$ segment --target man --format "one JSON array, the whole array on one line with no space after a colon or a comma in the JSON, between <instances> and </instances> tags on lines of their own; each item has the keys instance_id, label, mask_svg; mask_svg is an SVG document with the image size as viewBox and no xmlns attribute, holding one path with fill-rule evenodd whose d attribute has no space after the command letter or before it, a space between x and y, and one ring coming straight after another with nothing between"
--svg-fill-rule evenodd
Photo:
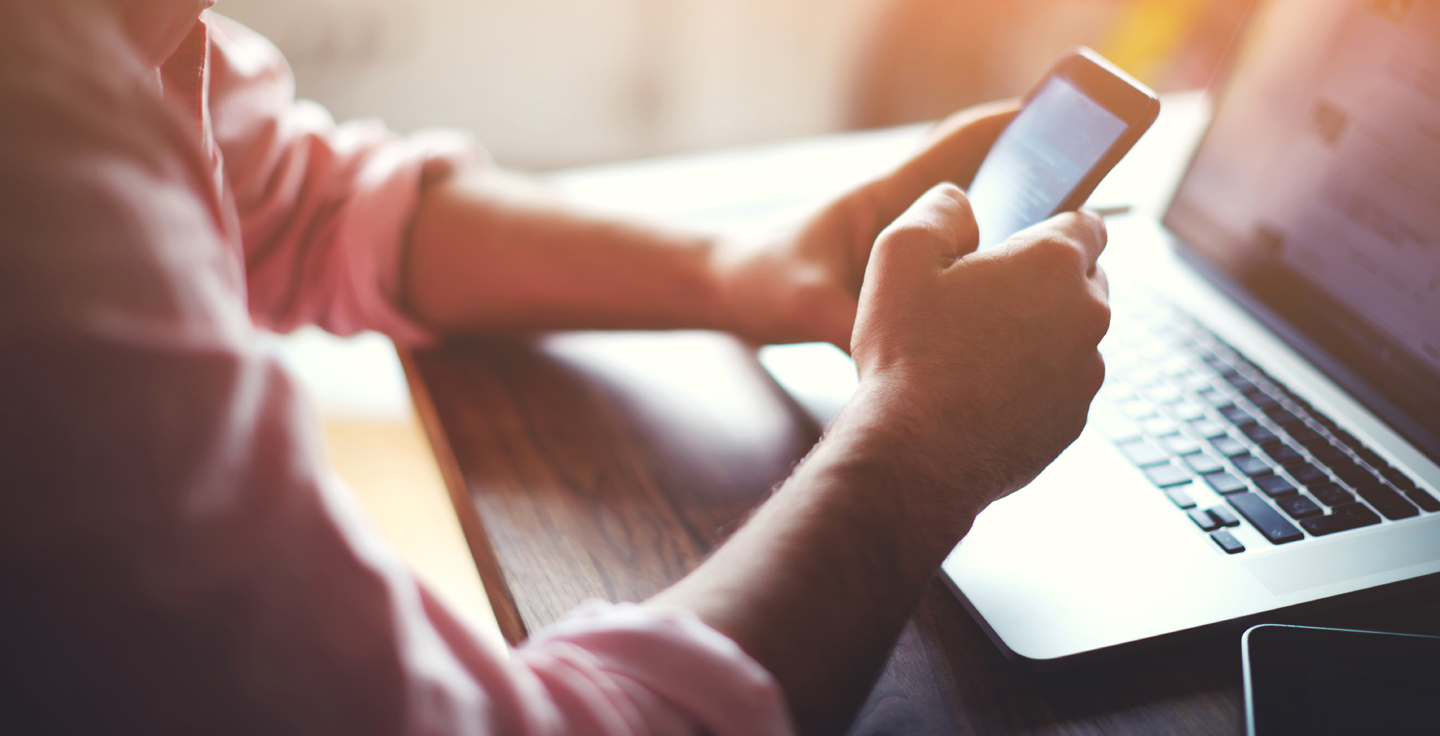
<instances>
[{"instance_id":1,"label":"man","mask_svg":"<svg viewBox=\"0 0 1440 736\"><path fill-rule=\"evenodd\" d=\"M205 11L210 0L10 0L0 5L0 472L0 676L4 723L23 732L564 734L837 732L849 721L930 575L987 503L1024 485L1078 434L1104 368L1095 346L1107 327L1101 223L1091 215L1063 215L981 255L965 195L949 181L967 181L1008 115L1004 110L963 114L945 123L917 155L766 243L745 245L572 211L486 168L450 138L397 140L375 127L336 127L318 109L297 105L284 62L264 39ZM253 322L280 329L311 322L341 333L372 327L413 343L452 330L711 327L766 341L826 339L853 351L862 379L856 396L815 450L740 532L692 575L643 605L590 605L509 655L489 651L445 610L378 539L320 459L315 429L283 372L253 347Z\"/></svg>"}]
</instances>

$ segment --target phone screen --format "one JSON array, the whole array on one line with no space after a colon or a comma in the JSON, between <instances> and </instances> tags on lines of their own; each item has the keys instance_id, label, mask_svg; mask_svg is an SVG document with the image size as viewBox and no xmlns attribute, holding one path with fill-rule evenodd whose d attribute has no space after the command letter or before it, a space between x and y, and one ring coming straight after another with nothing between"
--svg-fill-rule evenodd
<instances>
[{"instance_id":1,"label":"phone screen","mask_svg":"<svg viewBox=\"0 0 1440 736\"><path fill-rule=\"evenodd\" d=\"M1013 234L1050 217L1121 137L1129 125L1061 77L1052 75L1000 135L978 171L967 193L979 227L980 250L997 245Z\"/></svg>"}]
</instances>

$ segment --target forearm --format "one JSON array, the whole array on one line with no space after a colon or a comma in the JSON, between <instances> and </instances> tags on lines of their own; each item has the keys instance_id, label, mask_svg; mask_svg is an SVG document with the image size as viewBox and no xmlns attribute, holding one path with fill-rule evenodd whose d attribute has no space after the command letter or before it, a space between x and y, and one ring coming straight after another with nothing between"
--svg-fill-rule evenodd
<instances>
[{"instance_id":1,"label":"forearm","mask_svg":"<svg viewBox=\"0 0 1440 736\"><path fill-rule=\"evenodd\" d=\"M974 499L989 497L952 474L946 479L939 469L907 454L904 435L891 425L877 432L875 404L859 396L821 444L786 483L727 544L693 574L651 601L682 605L696 611L705 622L730 637L772 673L783 688L801 733L841 732L864 699L900 631L939 564L968 529L976 511ZM919 500L945 498L947 502L919 507ZM927 492L920 487L952 486Z\"/></svg>"},{"instance_id":2,"label":"forearm","mask_svg":"<svg viewBox=\"0 0 1440 736\"><path fill-rule=\"evenodd\" d=\"M713 238L591 212L566 205L557 195L519 177L492 170L470 172L427 188L416 216L405 261L406 306L419 318L439 330L495 330L725 328L727 323L712 268Z\"/></svg>"}]
</instances>

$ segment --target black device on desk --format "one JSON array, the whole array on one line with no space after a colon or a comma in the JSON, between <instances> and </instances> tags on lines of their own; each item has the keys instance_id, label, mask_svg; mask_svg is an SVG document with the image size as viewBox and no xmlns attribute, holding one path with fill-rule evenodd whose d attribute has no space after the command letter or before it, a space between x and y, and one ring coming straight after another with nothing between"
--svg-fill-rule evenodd
<instances>
[{"instance_id":1,"label":"black device on desk","mask_svg":"<svg viewBox=\"0 0 1440 736\"><path fill-rule=\"evenodd\" d=\"M1107 173L1123 158L1159 115L1160 102L1152 91L1088 48L1080 47L1061 59L1025 99L1025 105L996 140L967 191L979 228L981 250L999 244L1015 233L1059 213L1079 209Z\"/></svg>"},{"instance_id":2,"label":"black device on desk","mask_svg":"<svg viewBox=\"0 0 1440 736\"><path fill-rule=\"evenodd\" d=\"M1247 732L1252 736L1383 734L1397 736L1440 733L1440 711L1435 707L1440 690L1440 637L1280 625L1260 625L1247 630L1242 640L1246 697Z\"/></svg>"}]
</instances>

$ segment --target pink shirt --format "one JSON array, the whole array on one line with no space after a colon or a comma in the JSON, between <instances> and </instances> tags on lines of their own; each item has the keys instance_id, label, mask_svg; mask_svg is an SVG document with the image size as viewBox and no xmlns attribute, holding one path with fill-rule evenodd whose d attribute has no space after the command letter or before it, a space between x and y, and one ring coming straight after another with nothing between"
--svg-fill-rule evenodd
<instances>
[{"instance_id":1,"label":"pink shirt","mask_svg":"<svg viewBox=\"0 0 1440 736\"><path fill-rule=\"evenodd\" d=\"M399 140L374 123L336 126L320 108L294 101L293 81L279 53L262 38L205 10L210 0L5 0L0 3L0 709L5 726L101 733L508 734L789 733L788 717L773 678L734 644L686 611L595 603L537 635L510 656L488 649L434 598L368 524L352 497L323 463L315 423L286 374L254 345L254 324L284 330L313 322L340 334L373 328L413 343L428 334L395 304L400 252L422 185L473 157L464 139L438 133Z\"/></svg>"}]
</instances>

